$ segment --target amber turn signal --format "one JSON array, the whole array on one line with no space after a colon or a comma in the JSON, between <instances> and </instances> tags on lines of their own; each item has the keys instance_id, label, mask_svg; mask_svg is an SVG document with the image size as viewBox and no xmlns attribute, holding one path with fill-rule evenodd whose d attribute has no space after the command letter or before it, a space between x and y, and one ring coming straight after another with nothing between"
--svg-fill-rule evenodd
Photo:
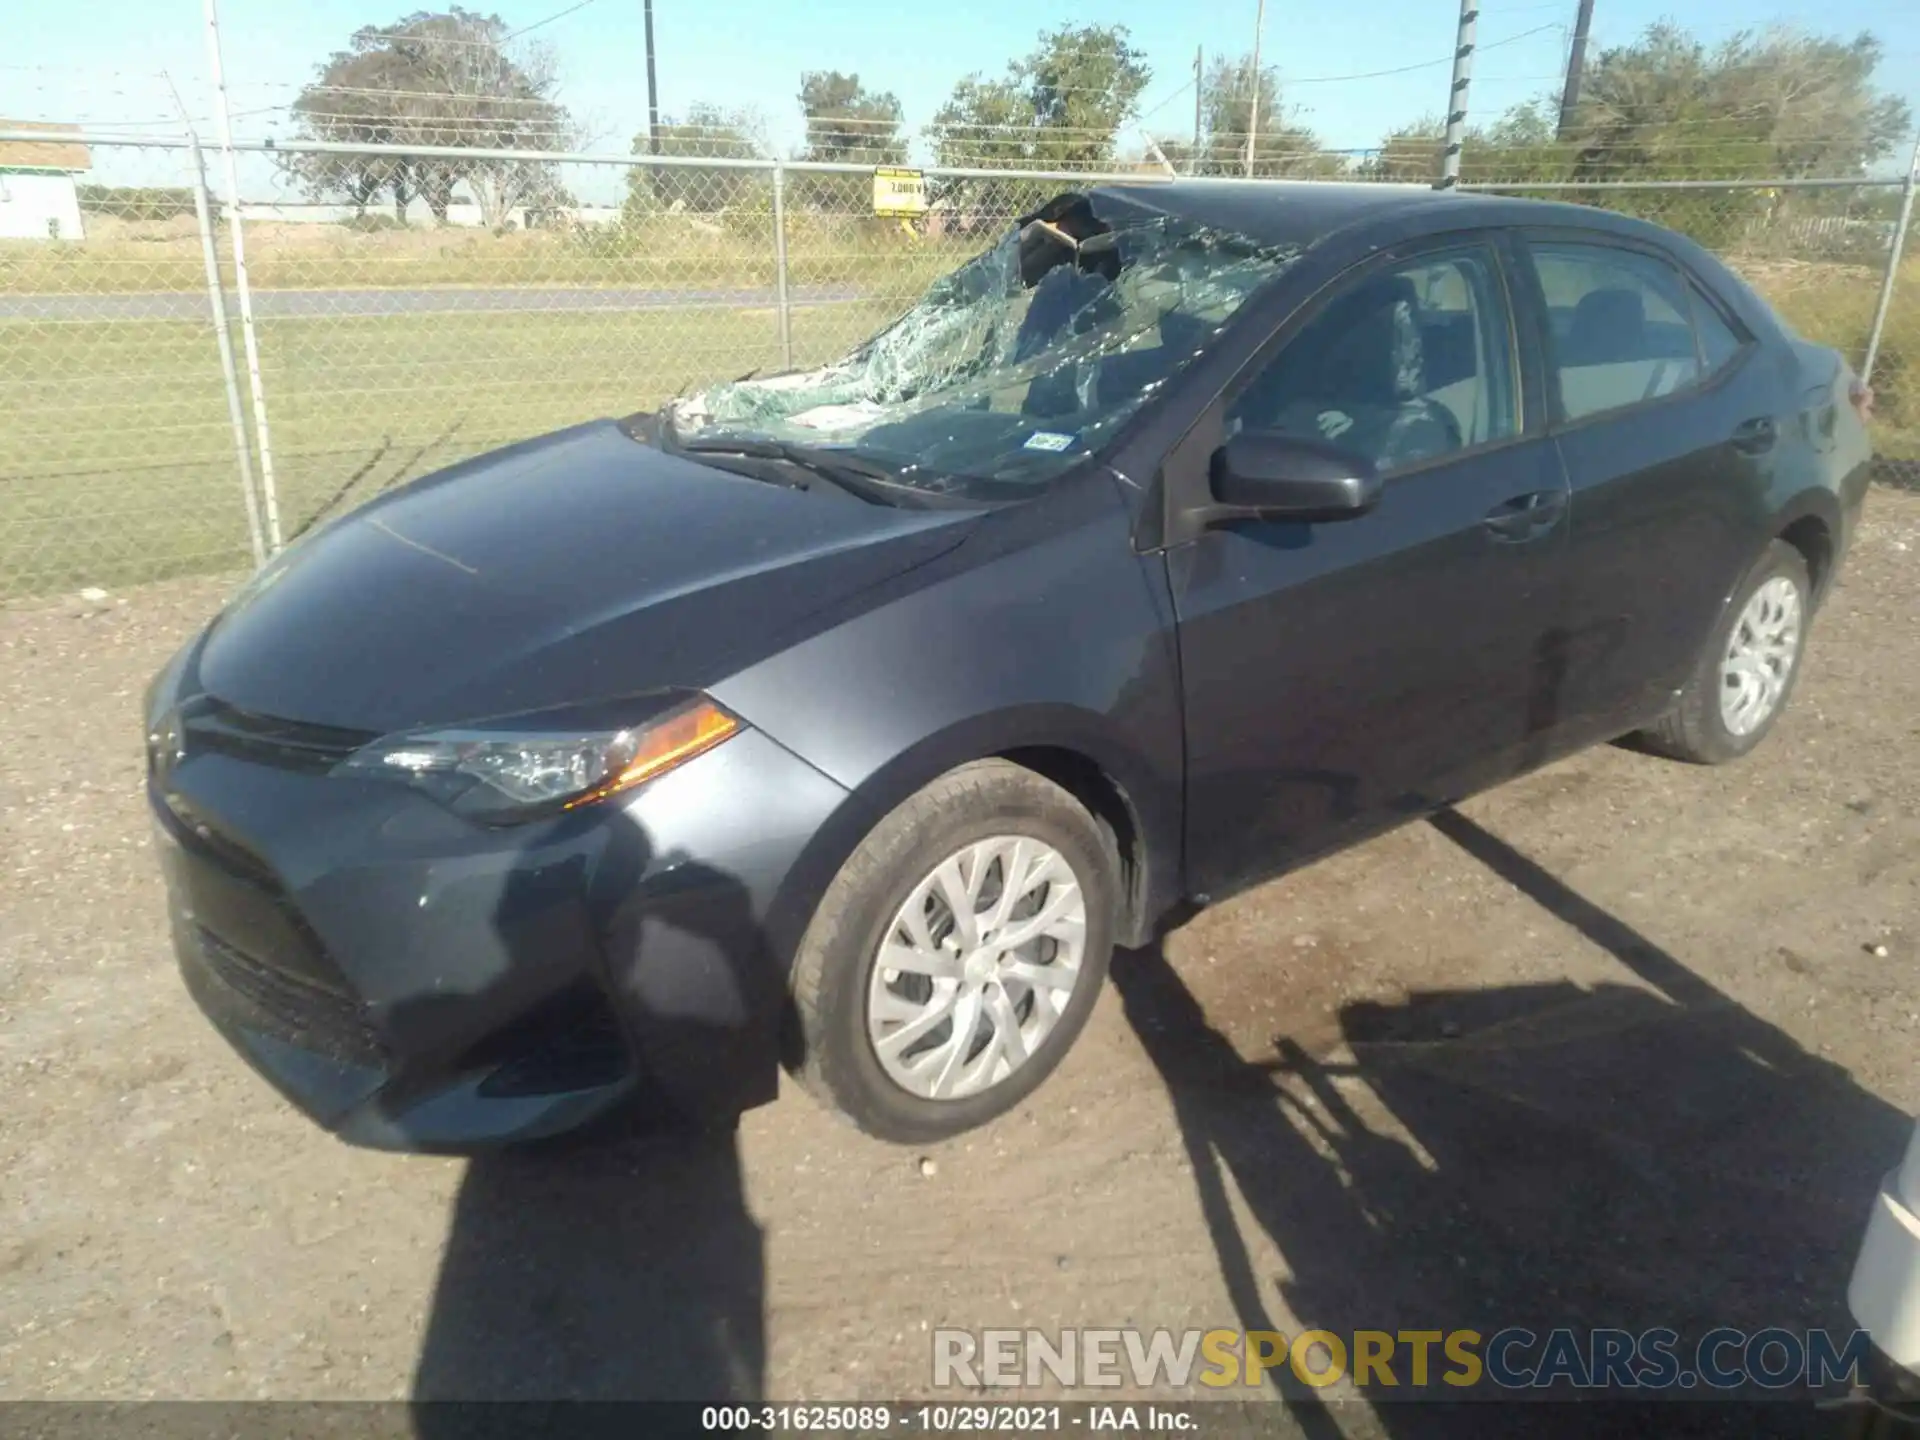
<instances>
[{"instance_id":1,"label":"amber turn signal","mask_svg":"<svg viewBox=\"0 0 1920 1440\"><path fill-rule=\"evenodd\" d=\"M563 808L572 809L644 783L719 745L740 729L740 721L712 701L702 698L634 733L635 749L631 759L608 782L565 803Z\"/></svg>"}]
</instances>

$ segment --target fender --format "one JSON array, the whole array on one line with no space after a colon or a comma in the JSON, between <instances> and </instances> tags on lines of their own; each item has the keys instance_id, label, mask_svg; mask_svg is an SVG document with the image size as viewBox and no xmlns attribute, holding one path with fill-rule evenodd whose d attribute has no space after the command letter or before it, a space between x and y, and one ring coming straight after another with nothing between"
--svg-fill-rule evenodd
<instances>
[{"instance_id":1,"label":"fender","mask_svg":"<svg viewBox=\"0 0 1920 1440\"><path fill-rule=\"evenodd\" d=\"M1820 577L1811 603L1816 613L1829 594L1843 557L1850 530L1839 498L1830 490L1822 486L1810 486L1795 494L1776 510L1773 538L1784 538L1795 525L1809 519L1817 520L1826 530L1830 549L1824 572ZM1721 614L1743 586L1752 569L1750 565L1740 576L1733 590L1724 598Z\"/></svg>"},{"instance_id":2,"label":"fender","mask_svg":"<svg viewBox=\"0 0 1920 1440\"><path fill-rule=\"evenodd\" d=\"M812 915L841 867L881 818L935 778L971 761L1038 750L1075 757L1094 767L1117 797L1132 832L1135 873L1116 937L1123 946L1144 943L1157 919L1176 904L1181 894L1180 796L1177 781L1171 784L1099 714L1065 705L1037 704L964 718L921 740L874 769L819 829L790 872L767 914L768 940L781 963L790 966Z\"/></svg>"},{"instance_id":3,"label":"fender","mask_svg":"<svg viewBox=\"0 0 1920 1440\"><path fill-rule=\"evenodd\" d=\"M1838 496L1824 486L1810 486L1796 494L1778 509L1775 524L1776 536L1782 537L1799 522L1811 518L1823 525L1828 535L1830 550L1824 572L1820 577L1812 600L1813 608L1817 611L1829 594L1850 540L1851 527Z\"/></svg>"},{"instance_id":4,"label":"fender","mask_svg":"<svg viewBox=\"0 0 1920 1440\"><path fill-rule=\"evenodd\" d=\"M961 547L900 581L895 595L878 605L711 688L714 698L849 792L850 804L823 829L781 910L779 948L789 956L833 874L880 817L931 779L963 763L1018 750L1047 749L1082 758L1123 795L1147 872L1134 880L1123 938L1134 939L1179 892L1184 749L1182 696L1162 559L1132 551L1130 513L1108 480L1098 477L1074 490L986 517Z\"/></svg>"}]
</instances>

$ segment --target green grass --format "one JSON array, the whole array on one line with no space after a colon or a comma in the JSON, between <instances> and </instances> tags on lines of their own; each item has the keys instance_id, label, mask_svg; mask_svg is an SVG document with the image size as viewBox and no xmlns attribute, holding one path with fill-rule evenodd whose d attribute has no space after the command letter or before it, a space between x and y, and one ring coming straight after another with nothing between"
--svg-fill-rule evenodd
<instances>
[{"instance_id":1,"label":"green grass","mask_svg":"<svg viewBox=\"0 0 1920 1440\"><path fill-rule=\"evenodd\" d=\"M776 316L772 308L552 314L487 313L266 320L258 328L281 521L285 536L390 486L474 453L581 420L653 406L686 386L781 364ZM178 321L60 323L0 321L0 596L57 592L91 584L108 586L243 565L249 558L246 519L214 335L206 324ZM797 308L791 316L795 364L817 363L871 332L890 310L886 301Z\"/></svg>"},{"instance_id":2,"label":"green grass","mask_svg":"<svg viewBox=\"0 0 1920 1440\"><path fill-rule=\"evenodd\" d=\"M781 364L774 310L714 308L632 312L415 314L395 317L307 317L262 320L259 335L283 531L289 538L310 522L455 459L579 420L651 407L682 388ZM249 558L246 522L214 336L204 321L72 321L0 320L0 598L117 585L245 565ZM1877 292L1877 277L1863 266L1758 266L1751 277L1802 333L1861 358ZM1876 372L1878 446L1884 454L1920 459L1920 263L1906 266ZM792 310L793 360L813 364L845 349L910 300L920 277L885 268L885 298ZM795 274L804 276L848 258L819 252L795 256Z\"/></svg>"},{"instance_id":3,"label":"green grass","mask_svg":"<svg viewBox=\"0 0 1920 1440\"><path fill-rule=\"evenodd\" d=\"M770 216L712 220L682 216L658 216L633 226L571 231L490 232L458 228L362 232L344 226L253 222L246 229L250 283L259 290L545 287L771 290L776 280ZM0 294L70 294L188 292L204 289L204 258L192 218L136 225L91 216L85 242L0 240ZM870 282L881 275L888 289L918 290L980 249L985 241L953 237L914 237L878 221L794 216L788 223L788 283L798 287ZM223 234L218 257L231 287L231 256Z\"/></svg>"}]
</instances>

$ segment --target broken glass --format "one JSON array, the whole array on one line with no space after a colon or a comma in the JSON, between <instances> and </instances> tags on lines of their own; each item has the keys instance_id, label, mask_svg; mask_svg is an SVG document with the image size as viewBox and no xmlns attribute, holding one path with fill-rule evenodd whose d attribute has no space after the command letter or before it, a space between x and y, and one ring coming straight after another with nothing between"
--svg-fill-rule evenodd
<instances>
[{"instance_id":1,"label":"broken glass","mask_svg":"<svg viewBox=\"0 0 1920 1440\"><path fill-rule=\"evenodd\" d=\"M967 490L975 479L1029 485L1052 477L1098 447L1207 345L1254 290L1280 274L1299 252L1163 215L1106 222L1098 198L1068 195L1015 225L993 247L938 281L904 315L848 354L816 369L717 385L671 402L662 413L666 438L673 447L759 439L837 449L888 463L903 480L926 488Z\"/></svg>"}]
</instances>

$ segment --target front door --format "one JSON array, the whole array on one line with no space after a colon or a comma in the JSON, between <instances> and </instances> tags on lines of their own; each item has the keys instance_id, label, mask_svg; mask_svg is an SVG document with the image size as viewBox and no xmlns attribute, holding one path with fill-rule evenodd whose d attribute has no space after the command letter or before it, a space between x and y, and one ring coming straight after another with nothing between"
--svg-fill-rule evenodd
<instances>
[{"instance_id":1,"label":"front door","mask_svg":"<svg viewBox=\"0 0 1920 1440\"><path fill-rule=\"evenodd\" d=\"M1490 783L1520 767L1552 646L1566 533L1566 482L1554 445L1523 411L1519 356L1503 266L1489 244L1457 245L1379 262L1338 284L1272 356L1254 363L1189 439L1207 446L1242 429L1266 429L1329 442L1363 455L1388 477L1378 507L1359 517L1323 523L1234 522L1173 547L1167 557L1177 615L1187 722L1189 889L1215 895Z\"/></svg>"}]
</instances>

